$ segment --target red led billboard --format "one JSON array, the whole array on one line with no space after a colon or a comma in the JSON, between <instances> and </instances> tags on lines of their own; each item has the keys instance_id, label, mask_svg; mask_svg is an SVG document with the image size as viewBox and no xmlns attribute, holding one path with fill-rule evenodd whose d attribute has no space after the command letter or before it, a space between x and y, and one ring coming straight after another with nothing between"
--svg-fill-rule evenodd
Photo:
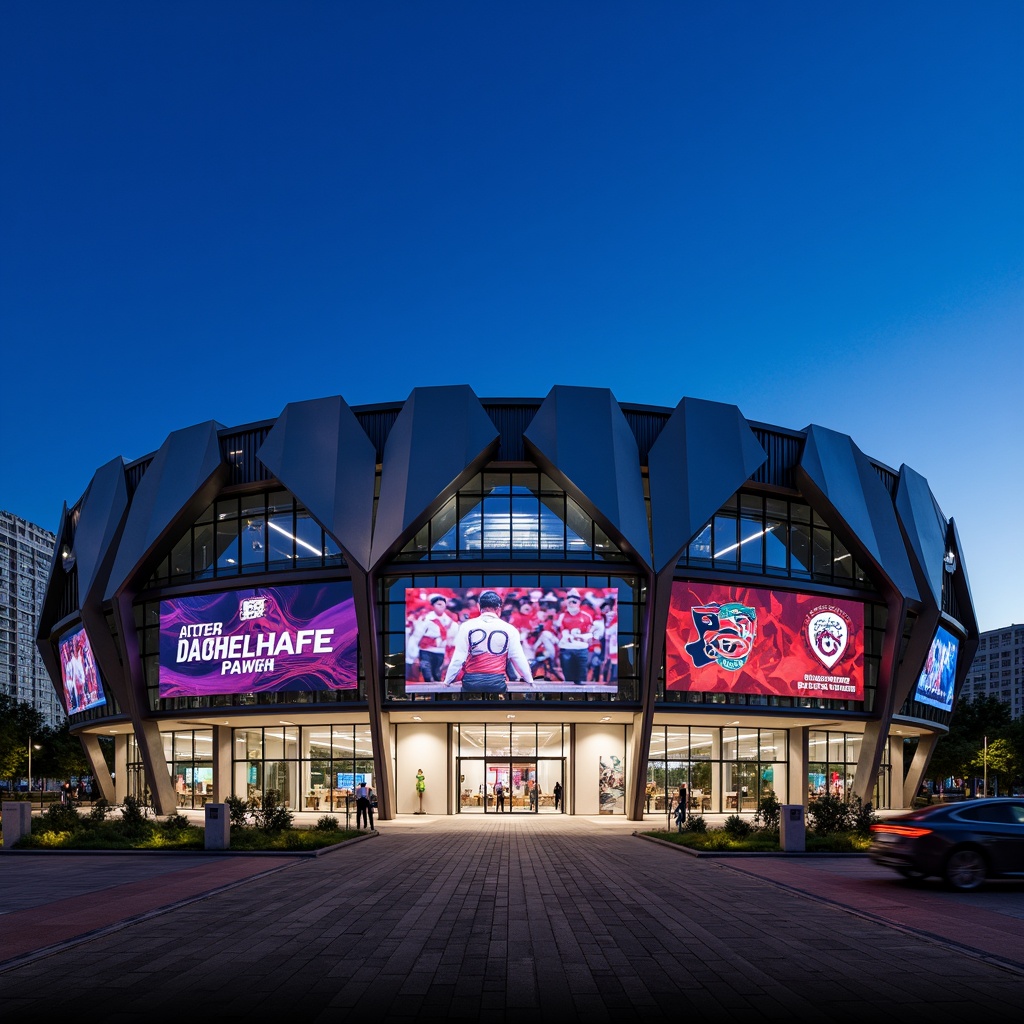
<instances>
[{"instance_id":1,"label":"red led billboard","mask_svg":"<svg viewBox=\"0 0 1024 1024\"><path fill-rule=\"evenodd\" d=\"M813 595L695 582L674 582L666 635L666 686L669 691L690 691L864 700L864 608L860 602Z\"/></svg>"}]
</instances>

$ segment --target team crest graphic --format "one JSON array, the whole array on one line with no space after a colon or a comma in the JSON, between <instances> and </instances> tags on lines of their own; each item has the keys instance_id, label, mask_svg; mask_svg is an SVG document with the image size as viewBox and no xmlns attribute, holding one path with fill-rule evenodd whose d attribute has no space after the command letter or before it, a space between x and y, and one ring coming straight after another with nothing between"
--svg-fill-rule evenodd
<instances>
[{"instance_id":1,"label":"team crest graphic","mask_svg":"<svg viewBox=\"0 0 1024 1024\"><path fill-rule=\"evenodd\" d=\"M268 613L268 599L264 597L260 598L245 598L240 602L239 611L239 617L242 621L258 619L265 617Z\"/></svg>"},{"instance_id":2,"label":"team crest graphic","mask_svg":"<svg viewBox=\"0 0 1024 1024\"><path fill-rule=\"evenodd\" d=\"M699 638L684 646L695 668L701 668L714 662L727 671L737 671L744 666L753 650L757 635L755 609L737 602L721 604L713 602L705 606L691 607L691 613Z\"/></svg>"},{"instance_id":3,"label":"team crest graphic","mask_svg":"<svg viewBox=\"0 0 1024 1024\"><path fill-rule=\"evenodd\" d=\"M851 620L845 612L833 605L821 605L809 612L805 620L804 636L813 654L830 671L843 655L849 644Z\"/></svg>"}]
</instances>

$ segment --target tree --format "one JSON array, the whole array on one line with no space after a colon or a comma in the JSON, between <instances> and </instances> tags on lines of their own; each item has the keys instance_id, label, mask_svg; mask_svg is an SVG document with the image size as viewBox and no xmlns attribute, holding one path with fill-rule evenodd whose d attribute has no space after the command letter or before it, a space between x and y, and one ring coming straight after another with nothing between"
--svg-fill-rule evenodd
<instances>
[{"instance_id":1,"label":"tree","mask_svg":"<svg viewBox=\"0 0 1024 1024\"><path fill-rule=\"evenodd\" d=\"M27 775L28 765L28 745L31 738L42 736L45 730L44 717L30 704L19 701L7 695L0 695L0 778L8 779L13 783L15 779Z\"/></svg>"},{"instance_id":2,"label":"tree","mask_svg":"<svg viewBox=\"0 0 1024 1024\"><path fill-rule=\"evenodd\" d=\"M975 756L971 764L978 774L987 773L990 780L994 777L1005 782L1012 787L1014 779L1020 775L1022 766L1013 743L1007 738L998 738L988 743L987 747Z\"/></svg>"},{"instance_id":3,"label":"tree","mask_svg":"<svg viewBox=\"0 0 1024 1024\"><path fill-rule=\"evenodd\" d=\"M929 774L934 779L971 776L978 756L987 737L990 745L997 739L1006 737L1013 732L1009 706L998 698L990 695L983 695L971 700L958 701L951 719L949 733L939 738L929 765Z\"/></svg>"}]
</instances>

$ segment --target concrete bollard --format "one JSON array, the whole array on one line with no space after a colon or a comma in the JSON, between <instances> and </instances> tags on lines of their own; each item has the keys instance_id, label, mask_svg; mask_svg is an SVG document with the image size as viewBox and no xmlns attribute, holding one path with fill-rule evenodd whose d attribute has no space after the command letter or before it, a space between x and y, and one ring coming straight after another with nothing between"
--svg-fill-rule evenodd
<instances>
[{"instance_id":1,"label":"concrete bollard","mask_svg":"<svg viewBox=\"0 0 1024 1024\"><path fill-rule=\"evenodd\" d=\"M209 850L226 850L230 848L230 818L227 803L206 803L205 808L205 828L204 849Z\"/></svg>"},{"instance_id":2,"label":"concrete bollard","mask_svg":"<svg viewBox=\"0 0 1024 1024\"><path fill-rule=\"evenodd\" d=\"M806 848L805 835L805 814L803 805L798 804L794 805L782 805L780 809L780 849L785 852L804 852Z\"/></svg>"},{"instance_id":3,"label":"concrete bollard","mask_svg":"<svg viewBox=\"0 0 1024 1024\"><path fill-rule=\"evenodd\" d=\"M23 836L31 833L31 818L32 808L30 803L26 801L3 801L2 806L3 828L3 847L8 848L12 847Z\"/></svg>"}]
</instances>

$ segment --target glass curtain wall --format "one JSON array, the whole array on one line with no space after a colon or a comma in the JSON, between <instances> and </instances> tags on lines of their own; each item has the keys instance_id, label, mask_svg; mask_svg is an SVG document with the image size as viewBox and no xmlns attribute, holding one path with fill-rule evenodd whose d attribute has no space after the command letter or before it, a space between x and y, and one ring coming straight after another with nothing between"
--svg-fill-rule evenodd
<instances>
[{"instance_id":1,"label":"glass curtain wall","mask_svg":"<svg viewBox=\"0 0 1024 1024\"><path fill-rule=\"evenodd\" d=\"M853 788L858 762L861 755L862 735L855 733L808 730L808 764L807 797L809 802L827 794L848 802L854 798ZM889 757L888 744L884 744L882 761L872 799L875 808L891 806L891 763Z\"/></svg>"},{"instance_id":2,"label":"glass curtain wall","mask_svg":"<svg viewBox=\"0 0 1024 1024\"><path fill-rule=\"evenodd\" d=\"M763 799L772 794L784 802L788 784L788 730L729 727L712 728L680 726L654 726L649 752L645 812L670 817L676 806L680 784L687 785L688 813L756 813Z\"/></svg>"},{"instance_id":3,"label":"glass curtain wall","mask_svg":"<svg viewBox=\"0 0 1024 1024\"><path fill-rule=\"evenodd\" d=\"M302 727L282 724L278 726L233 730L232 749L233 794L259 808L269 791L275 790L277 802L294 811L333 813L354 813L353 789L362 780L373 786L375 781L369 724L339 724Z\"/></svg>"},{"instance_id":4,"label":"glass curtain wall","mask_svg":"<svg viewBox=\"0 0 1024 1024\"><path fill-rule=\"evenodd\" d=\"M211 729L178 731L162 734L165 757L171 779L175 789L177 808L201 808L213 796L213 734Z\"/></svg>"}]
</instances>

